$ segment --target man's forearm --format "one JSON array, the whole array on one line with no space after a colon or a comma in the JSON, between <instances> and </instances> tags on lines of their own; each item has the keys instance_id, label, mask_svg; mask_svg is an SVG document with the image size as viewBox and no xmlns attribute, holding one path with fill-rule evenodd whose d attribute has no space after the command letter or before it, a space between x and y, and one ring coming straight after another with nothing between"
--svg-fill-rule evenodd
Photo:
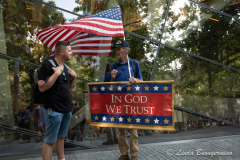
<instances>
[{"instance_id":1,"label":"man's forearm","mask_svg":"<svg viewBox=\"0 0 240 160\"><path fill-rule=\"evenodd\" d=\"M48 80L45 84L45 81L40 84L38 84L39 88L40 91L43 92L51 88L57 79L59 75L58 75L54 73Z\"/></svg>"},{"instance_id":2,"label":"man's forearm","mask_svg":"<svg viewBox=\"0 0 240 160\"><path fill-rule=\"evenodd\" d=\"M73 78L70 84L70 88L71 90L74 89L75 85L75 84L77 77L76 77L74 78Z\"/></svg>"}]
</instances>

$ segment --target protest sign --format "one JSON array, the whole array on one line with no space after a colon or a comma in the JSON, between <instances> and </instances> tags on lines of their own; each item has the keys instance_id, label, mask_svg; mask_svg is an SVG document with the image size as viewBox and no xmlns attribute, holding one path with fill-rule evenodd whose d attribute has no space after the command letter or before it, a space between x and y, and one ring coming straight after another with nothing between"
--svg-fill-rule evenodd
<instances>
[{"instance_id":1,"label":"protest sign","mask_svg":"<svg viewBox=\"0 0 240 160\"><path fill-rule=\"evenodd\" d=\"M152 130L173 131L175 130L174 125L174 118L173 91L174 86L173 81L154 81L146 82L142 81L132 85L125 82L110 82L92 83L88 83L89 104L90 124L91 126L106 127L122 128L141 129Z\"/></svg>"}]
</instances>

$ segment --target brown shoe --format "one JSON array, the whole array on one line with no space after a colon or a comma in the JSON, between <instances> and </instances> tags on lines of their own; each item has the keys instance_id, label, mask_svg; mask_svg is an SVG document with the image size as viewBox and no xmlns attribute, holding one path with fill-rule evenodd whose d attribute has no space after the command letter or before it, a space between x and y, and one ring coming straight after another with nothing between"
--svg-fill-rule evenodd
<instances>
[{"instance_id":1,"label":"brown shoe","mask_svg":"<svg viewBox=\"0 0 240 160\"><path fill-rule=\"evenodd\" d=\"M131 160L138 160L137 156L131 156Z\"/></svg>"},{"instance_id":2,"label":"brown shoe","mask_svg":"<svg viewBox=\"0 0 240 160\"><path fill-rule=\"evenodd\" d=\"M127 155L121 155L121 157L117 160L130 160L130 157Z\"/></svg>"},{"instance_id":3,"label":"brown shoe","mask_svg":"<svg viewBox=\"0 0 240 160\"><path fill-rule=\"evenodd\" d=\"M104 145L114 145L115 144L114 140L110 139L106 140L108 141L101 143Z\"/></svg>"}]
</instances>

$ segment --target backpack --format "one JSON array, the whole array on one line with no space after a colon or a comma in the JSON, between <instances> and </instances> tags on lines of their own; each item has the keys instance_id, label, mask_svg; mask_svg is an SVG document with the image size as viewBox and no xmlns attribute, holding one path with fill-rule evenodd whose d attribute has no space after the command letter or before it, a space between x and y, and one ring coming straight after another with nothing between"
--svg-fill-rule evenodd
<instances>
[{"instance_id":1,"label":"backpack","mask_svg":"<svg viewBox=\"0 0 240 160\"><path fill-rule=\"evenodd\" d=\"M138 60L132 59L131 60L132 69L133 71L135 79L137 76L138 76L136 72L137 72L137 62L136 61ZM116 61L113 65L113 69L116 69L117 67L117 63Z\"/></svg>"},{"instance_id":2,"label":"backpack","mask_svg":"<svg viewBox=\"0 0 240 160\"><path fill-rule=\"evenodd\" d=\"M38 81L38 72L41 67L41 65L34 73L34 80L35 84L33 88L33 95L34 103L39 104L44 104L45 100L44 99L44 92L42 92L39 90ZM49 59L51 60L48 60L51 64L53 67L56 67L56 65L54 61L55 60ZM47 77L45 81L46 84L47 82L50 77ZM65 63L64 66L68 69L70 69Z\"/></svg>"}]
</instances>

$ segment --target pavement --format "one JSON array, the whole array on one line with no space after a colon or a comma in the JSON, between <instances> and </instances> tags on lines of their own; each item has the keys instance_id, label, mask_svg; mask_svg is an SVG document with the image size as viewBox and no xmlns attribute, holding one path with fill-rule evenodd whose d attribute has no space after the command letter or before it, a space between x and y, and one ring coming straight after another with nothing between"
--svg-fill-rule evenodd
<instances>
[{"instance_id":1,"label":"pavement","mask_svg":"<svg viewBox=\"0 0 240 160\"><path fill-rule=\"evenodd\" d=\"M170 134L163 134L156 132L151 136L139 136L139 149L138 160L153 160L158 159L163 160L168 159L166 160L181 159L179 160L194 159L204 159L217 160L223 159L225 160L240 159L240 154L239 150L240 146L240 135L239 128L234 127L230 126L220 126L213 125L213 126L206 128L181 132ZM107 139L103 137L101 140L98 140L82 142L80 143L87 143L92 146L96 146L91 149L81 149L77 147L73 148L65 149L65 156L66 160L116 160L120 157L120 153L117 145L106 146L102 146L101 143ZM41 143L29 144L15 144L11 146L11 144L7 144L0 149L0 150L5 149L6 156L4 156L0 159L8 160L12 159L31 160L41 160ZM16 151L23 152L23 155L18 154L14 156L10 156L6 153L9 148ZM52 160L57 160L56 154L54 151ZM24 145L27 145L24 151ZM14 152L13 151L8 153L10 154ZM31 152L33 154L28 154Z\"/></svg>"},{"instance_id":2,"label":"pavement","mask_svg":"<svg viewBox=\"0 0 240 160\"><path fill-rule=\"evenodd\" d=\"M139 150L138 159L141 160L177 160L185 160L189 159L200 160L240 160L240 154L239 150L240 146L240 135L235 136L226 136L210 138L206 138L198 139L177 141L157 143L151 144L144 144L139 146ZM94 151L94 149L89 152L83 153L87 151L74 151L66 153L65 158L67 160L117 160L120 156L120 151L115 147L113 148L106 148L100 151ZM33 158L20 159L23 160L41 160L41 157L37 157ZM52 160L57 160L57 156L53 156Z\"/></svg>"}]
</instances>

